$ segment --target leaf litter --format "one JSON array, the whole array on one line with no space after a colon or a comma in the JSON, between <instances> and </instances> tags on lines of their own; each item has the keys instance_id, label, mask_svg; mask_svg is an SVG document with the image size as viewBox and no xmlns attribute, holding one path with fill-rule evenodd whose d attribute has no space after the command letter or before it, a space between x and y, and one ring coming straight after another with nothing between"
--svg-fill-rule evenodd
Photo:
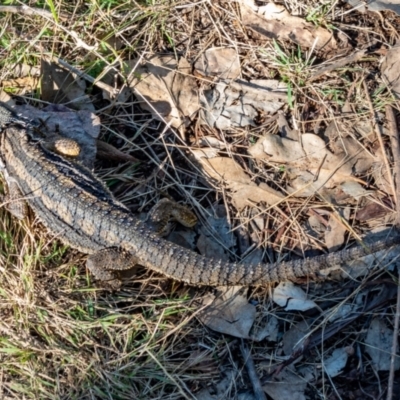
<instances>
[{"instance_id":1,"label":"leaf litter","mask_svg":"<svg viewBox=\"0 0 400 400\"><path fill-rule=\"evenodd\" d=\"M273 297L273 301L283 308L287 311L293 310L304 311L311 309L317 306L312 300L307 300L307 296L305 292L299 287L290 282L281 282L274 290Z\"/></svg>"},{"instance_id":2,"label":"leaf litter","mask_svg":"<svg viewBox=\"0 0 400 400\"><path fill-rule=\"evenodd\" d=\"M318 49L328 47L330 51L336 49L336 42L332 33L328 30L324 28L316 26L309 22L307 22L302 18L291 15L282 5L271 2L264 6L256 6L252 0L237 0L240 4L243 24L256 32L262 37L270 39L280 39L289 40L303 47L315 47Z\"/></svg>"},{"instance_id":3,"label":"leaf litter","mask_svg":"<svg viewBox=\"0 0 400 400\"><path fill-rule=\"evenodd\" d=\"M390 369L393 338L393 330L389 328L383 320L379 318L374 318L371 322L365 339L366 351L369 355L371 357L373 368L378 371L387 371ZM400 368L400 359L396 358L394 367L396 371ZM396 348L396 352L398 352L398 345Z\"/></svg>"},{"instance_id":4,"label":"leaf litter","mask_svg":"<svg viewBox=\"0 0 400 400\"><path fill-rule=\"evenodd\" d=\"M241 338L250 338L249 334L255 318L256 312L255 306L249 303L246 296L242 294L244 288L240 287L234 287L230 288L222 288L217 291L216 295L209 294L208 296L202 298L201 306L207 306L199 314L200 321L210 328L218 332Z\"/></svg>"},{"instance_id":5,"label":"leaf litter","mask_svg":"<svg viewBox=\"0 0 400 400\"><path fill-rule=\"evenodd\" d=\"M120 181L112 190L123 202L142 197L132 208L142 209L169 190L180 199L193 199L202 216L202 226L193 232L179 233L176 242L187 242L189 247L197 246L201 253L227 259L245 254L246 249L236 256L239 240L237 232L246 230L265 261L276 261L275 249L284 255L291 250L294 257L315 254L316 249L333 252L347 244L348 239L369 231L376 238L382 226L393 224L394 200L385 158L387 151L377 143L376 126L381 130L386 147L389 134L380 105L398 94L398 59L394 42L389 46L380 70L382 81L370 80L371 74L379 79L378 57L366 34L352 37L352 27L346 30L352 41L330 27L347 15L340 8L330 9L318 5L313 13L304 5L261 4L248 0L215 5L199 3L182 8L178 18L169 22L175 27L192 17L193 36L208 33L201 24L212 24L216 15L223 10L218 21L224 25L220 38L191 43L175 52L155 51L123 62L127 81L126 102L134 93L136 114L131 122L125 119L126 111L118 106L105 112L104 116L114 122L112 143L119 147L130 144L131 136L121 125L128 125L139 132L140 144L129 147L134 159L117 154L117 159L128 164L144 158L141 150L152 148L156 169L150 174L153 164L145 162L139 167L140 189L135 189L124 167L105 167L100 173L111 182ZM391 290L385 290L389 274L372 268L379 261L383 267L394 266L396 251L386 251L342 267L326 276L340 279L340 283L302 281L249 291L237 288L221 289L197 297L201 310L195 315L209 330L204 341L214 350L222 372L216 368L213 375L214 392L207 390L208 380L193 376L181 387L175 374L175 387L185 390L196 378L202 384L187 392L199 398L201 392L208 398L234 398L237 393L236 383L246 388L244 372L233 372L241 361L235 353L235 341L221 345L218 340L245 340L254 345L252 351L265 392L272 398L310 398L309 393L341 393L344 399L358 392L349 382L368 383L356 365L368 360L367 373L387 370L393 332L381 319L363 319L366 303L378 298L382 301L369 312L379 313L379 306L391 300ZM51 102L70 101L77 108L93 109L81 80L50 65L51 85L44 86L43 98ZM348 347L336 344L335 330L344 327L349 341L362 340L368 349L355 353ZM346 325L346 320L356 314L368 330L366 337L359 339L357 327ZM371 115L362 80L368 80L377 113ZM360 17L356 10L348 11L348 23ZM364 283L372 276L377 282L374 290ZM319 386L323 373L334 379ZM170 189L175 178L179 182L177 193ZM370 15L370 35L377 27ZM305 62L301 68L296 64L302 56ZM303 369L306 364L324 368ZM111 100L111 96L103 89L104 99ZM176 28L177 39L185 30ZM384 29L379 27L380 37L386 37ZM139 128L145 125L153 135ZM188 166L200 176L188 172ZM191 346L198 346L192 337ZM180 375L186 380L186 371Z\"/></svg>"}]
</instances>

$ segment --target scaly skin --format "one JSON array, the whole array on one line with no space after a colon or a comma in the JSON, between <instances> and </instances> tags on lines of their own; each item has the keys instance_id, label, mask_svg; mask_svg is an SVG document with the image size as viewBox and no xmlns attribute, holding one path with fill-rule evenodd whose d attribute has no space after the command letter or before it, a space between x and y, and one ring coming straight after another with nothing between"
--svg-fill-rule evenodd
<instances>
[{"instance_id":1,"label":"scaly skin","mask_svg":"<svg viewBox=\"0 0 400 400\"><path fill-rule=\"evenodd\" d=\"M32 137L31 130L24 120L21 124L14 114L12 118L3 115L11 111L0 104L0 124L4 127L0 136L0 157L9 176L16 181L23 195L39 219L54 235L65 243L86 254L94 254L105 249L118 248L126 255L134 255L141 265L174 279L196 285L224 286L235 285L263 285L274 282L315 275L319 270L353 260L400 243L400 235L396 234L386 241L381 241L365 246L361 246L338 252L307 259L269 264L253 264L231 263L216 259L204 257L192 251L182 248L159 237L112 196L103 183L87 169L66 159L50 150ZM99 265L99 268L107 268L107 272L127 268L115 266L108 267Z\"/></svg>"}]
</instances>

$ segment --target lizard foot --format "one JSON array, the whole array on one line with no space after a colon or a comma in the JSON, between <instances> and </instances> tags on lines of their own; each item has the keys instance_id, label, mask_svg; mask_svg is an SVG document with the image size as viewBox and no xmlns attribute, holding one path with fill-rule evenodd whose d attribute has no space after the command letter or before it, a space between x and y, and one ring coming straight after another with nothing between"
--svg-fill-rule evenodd
<instances>
[{"instance_id":1,"label":"lizard foot","mask_svg":"<svg viewBox=\"0 0 400 400\"><path fill-rule=\"evenodd\" d=\"M130 253L118 248L105 248L89 256L86 263L87 267L98 280L106 282L107 286L115 290L119 288L121 285L122 272L133 269L136 265L140 264L139 259Z\"/></svg>"}]
</instances>

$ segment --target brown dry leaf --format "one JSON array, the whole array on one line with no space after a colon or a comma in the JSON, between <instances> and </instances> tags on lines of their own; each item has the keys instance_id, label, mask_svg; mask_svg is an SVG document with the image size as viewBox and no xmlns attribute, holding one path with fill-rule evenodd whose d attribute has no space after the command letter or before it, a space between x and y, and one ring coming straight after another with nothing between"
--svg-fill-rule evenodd
<instances>
[{"instance_id":1,"label":"brown dry leaf","mask_svg":"<svg viewBox=\"0 0 400 400\"><path fill-rule=\"evenodd\" d=\"M400 41L398 41L396 45L391 48L387 53L381 66L381 71L389 86L390 90L394 93L397 98L400 98Z\"/></svg>"},{"instance_id":2,"label":"brown dry leaf","mask_svg":"<svg viewBox=\"0 0 400 400\"><path fill-rule=\"evenodd\" d=\"M218 258L224 260L228 259L228 252L224 249L230 249L234 247L236 243L236 240L226 216L226 208L222 205L218 205L212 209L211 208L207 209L209 214L205 224L200 227L200 234L197 243L197 247L203 256Z\"/></svg>"},{"instance_id":3,"label":"brown dry leaf","mask_svg":"<svg viewBox=\"0 0 400 400\"><path fill-rule=\"evenodd\" d=\"M282 346L284 354L288 356L292 354L297 349L300 347L303 340L308 333L310 333L310 326L311 328L310 322L304 320L299 322L284 333L282 341Z\"/></svg>"},{"instance_id":4,"label":"brown dry leaf","mask_svg":"<svg viewBox=\"0 0 400 400\"><path fill-rule=\"evenodd\" d=\"M333 351L332 355L325 359L324 360L323 364L325 372L331 377L334 377L340 375L346 365L348 358L348 350L345 348L338 348Z\"/></svg>"},{"instance_id":5,"label":"brown dry leaf","mask_svg":"<svg viewBox=\"0 0 400 400\"><path fill-rule=\"evenodd\" d=\"M393 335L393 330L388 328L386 324L382 319L377 317L372 320L365 341L366 347L365 349L371 358L375 371L388 371L390 370ZM395 360L394 370L398 370L400 367L400 358L398 355ZM398 353L398 347L395 352Z\"/></svg>"},{"instance_id":6,"label":"brown dry leaf","mask_svg":"<svg viewBox=\"0 0 400 400\"><path fill-rule=\"evenodd\" d=\"M242 5L240 5L243 24L257 33L263 38L282 40L289 40L294 42L301 46L310 48L314 46L318 49L324 48L329 51L337 48L336 42L331 32L321 27L317 27L301 18L290 15L284 6L276 4L271 2L264 6L255 6L253 0L236 0Z\"/></svg>"},{"instance_id":7,"label":"brown dry leaf","mask_svg":"<svg viewBox=\"0 0 400 400\"><path fill-rule=\"evenodd\" d=\"M56 64L43 59L42 58L41 67L41 88L42 100L51 103L59 104L64 103L68 103L70 107L80 110L86 110L92 112L96 111L90 97L86 93L86 84L85 80Z\"/></svg>"},{"instance_id":8,"label":"brown dry leaf","mask_svg":"<svg viewBox=\"0 0 400 400\"><path fill-rule=\"evenodd\" d=\"M198 139L197 144L202 147L206 146L207 147L211 147L219 150L230 149L231 147L229 143L226 143L212 136L202 136L204 137Z\"/></svg>"},{"instance_id":9,"label":"brown dry leaf","mask_svg":"<svg viewBox=\"0 0 400 400\"><path fill-rule=\"evenodd\" d=\"M351 122L347 121L336 121L331 123L327 128L325 132L325 137L329 140L329 144L336 156L344 159L348 158L354 174L359 175L372 174L374 183L382 192L387 193L391 186L390 171L387 170L383 161L386 156L382 151L382 147L377 146L368 152L360 142L350 135L365 139L367 144L375 140L375 131L370 118L363 117ZM363 188L359 183L348 181L346 182L341 182L341 189L346 195L358 200L361 197L371 192ZM390 133L386 127L382 127L382 134L389 135Z\"/></svg>"},{"instance_id":10,"label":"brown dry leaf","mask_svg":"<svg viewBox=\"0 0 400 400\"><path fill-rule=\"evenodd\" d=\"M341 187L342 190L346 195L351 197L355 199L359 199L360 197L365 196L373 191L367 190L361 186L362 185L357 182L342 182Z\"/></svg>"},{"instance_id":11,"label":"brown dry leaf","mask_svg":"<svg viewBox=\"0 0 400 400\"><path fill-rule=\"evenodd\" d=\"M353 52L343 57L334 57L334 59L315 68L314 69L307 82L311 82L339 68L342 68L347 65L355 63L359 60L367 53L367 49L363 49L358 51Z\"/></svg>"},{"instance_id":12,"label":"brown dry leaf","mask_svg":"<svg viewBox=\"0 0 400 400\"><path fill-rule=\"evenodd\" d=\"M307 299L307 295L300 287L295 285L291 282L281 282L273 291L273 301L279 305L279 306L284 307L285 311L295 310L304 311L317 307L316 303L311 300Z\"/></svg>"},{"instance_id":13,"label":"brown dry leaf","mask_svg":"<svg viewBox=\"0 0 400 400\"><path fill-rule=\"evenodd\" d=\"M238 286L239 287L219 288L216 295L210 293L202 299L202 306L208 306L197 315L200 321L211 329L221 333L229 334L236 337L248 339L250 330L255 320L256 312L255 306L249 303L246 297L242 293L244 287Z\"/></svg>"},{"instance_id":14,"label":"brown dry leaf","mask_svg":"<svg viewBox=\"0 0 400 400\"><path fill-rule=\"evenodd\" d=\"M285 399L296 400L307 400L304 392L307 386L307 380L297 374L287 369L282 370L278 376L274 376L269 383L263 385L264 391L274 400L281 400Z\"/></svg>"},{"instance_id":15,"label":"brown dry leaf","mask_svg":"<svg viewBox=\"0 0 400 400\"><path fill-rule=\"evenodd\" d=\"M329 220L329 223L325 232L325 242L326 246L330 252L334 252L338 250L343 244L345 240L345 234L347 231L346 225L340 220L338 216L332 214ZM343 216L344 220L348 221L350 217L350 208L346 207L343 211Z\"/></svg>"},{"instance_id":16,"label":"brown dry leaf","mask_svg":"<svg viewBox=\"0 0 400 400\"><path fill-rule=\"evenodd\" d=\"M354 162L353 163L354 173L359 174L363 174L369 170L374 163L380 163L381 158L379 154L372 155L362 146L359 140L355 139L357 137L364 139L369 143L375 140L375 131L370 118L358 116L355 120L336 120L331 122L327 127L324 133L325 138L329 141L329 146L336 155L342 155L343 158L348 155L352 157ZM345 105L341 111L345 113L351 112L351 110L347 110ZM383 126L383 133L388 134L387 130Z\"/></svg>"},{"instance_id":17,"label":"brown dry leaf","mask_svg":"<svg viewBox=\"0 0 400 400\"><path fill-rule=\"evenodd\" d=\"M207 77L216 77L222 79L235 79L239 78L241 72L239 56L234 48L211 48L206 50L196 62L194 66L197 73Z\"/></svg>"},{"instance_id":18,"label":"brown dry leaf","mask_svg":"<svg viewBox=\"0 0 400 400\"><path fill-rule=\"evenodd\" d=\"M219 182L224 184L227 188L231 190L232 201L237 210L241 210L245 207L256 203L263 202L269 205L277 204L285 197L275 190L264 184L257 185L256 183L252 182L250 178L240 166L232 158L222 157L207 158L207 152L203 150L195 150L192 152L207 176Z\"/></svg>"},{"instance_id":19,"label":"brown dry leaf","mask_svg":"<svg viewBox=\"0 0 400 400\"><path fill-rule=\"evenodd\" d=\"M385 206L384 204L376 203L375 201L371 201L368 203L362 208L357 211L355 215L355 219L359 221L363 222L383 217L385 215L391 212L391 205L389 204Z\"/></svg>"},{"instance_id":20,"label":"brown dry leaf","mask_svg":"<svg viewBox=\"0 0 400 400\"><path fill-rule=\"evenodd\" d=\"M323 235L326 230L326 224L324 223L323 222L321 218L316 215L312 214L314 215L310 215L305 226L305 232L311 237L313 237L319 239ZM306 244L308 245L308 243L304 243L303 242L303 246Z\"/></svg>"},{"instance_id":21,"label":"brown dry leaf","mask_svg":"<svg viewBox=\"0 0 400 400\"><path fill-rule=\"evenodd\" d=\"M298 141L283 138L277 135L268 134L258 140L256 144L247 150L254 158L285 165L288 175L291 179L291 186L288 191L299 197L311 196L322 188L332 188L345 182L357 180L352 176L353 170L353 166L357 163L359 150L355 148L352 154L348 150L346 155L341 152L337 154L332 153L327 147L323 139L314 134L307 133L300 136L300 140Z\"/></svg>"},{"instance_id":22,"label":"brown dry leaf","mask_svg":"<svg viewBox=\"0 0 400 400\"><path fill-rule=\"evenodd\" d=\"M251 334L252 340L257 341L261 341L265 339L271 342L277 342L279 337L279 321L275 316L268 313L268 317L260 324L254 324Z\"/></svg>"},{"instance_id":23,"label":"brown dry leaf","mask_svg":"<svg viewBox=\"0 0 400 400\"><path fill-rule=\"evenodd\" d=\"M351 137L338 137L334 144L331 145L335 147L334 153L335 153L337 157L341 157L343 160L346 156L351 157L351 162L353 166L354 172L357 174L362 174L366 172L370 169L373 164L381 164L382 158L379 158L379 154L375 154L375 156L373 156L362 147L358 140ZM353 126L356 131L361 134L359 129L362 121L356 121Z\"/></svg>"},{"instance_id":24,"label":"brown dry leaf","mask_svg":"<svg viewBox=\"0 0 400 400\"><path fill-rule=\"evenodd\" d=\"M391 171L388 171L385 165L381 162L373 163L371 170L371 174L373 178L375 186L379 188L383 193L391 194L391 182L392 182L390 177ZM376 151L376 155L382 160L387 156L383 154L382 148L378 148Z\"/></svg>"},{"instance_id":25,"label":"brown dry leaf","mask_svg":"<svg viewBox=\"0 0 400 400\"><path fill-rule=\"evenodd\" d=\"M231 129L233 127L244 127L249 125L256 126L255 120L261 111L268 113L276 113L287 101L287 85L278 81L265 79L267 80L253 80L249 82L241 81L228 82L224 81L219 82L213 89L206 90L200 94L200 100L202 107L200 114L201 123L223 130Z\"/></svg>"},{"instance_id":26,"label":"brown dry leaf","mask_svg":"<svg viewBox=\"0 0 400 400\"><path fill-rule=\"evenodd\" d=\"M400 0L370 0L366 3L365 1L357 0L346 0L353 7L358 9L356 10L365 13L367 10L372 11L382 11L389 10L393 11L399 15L400 15Z\"/></svg>"},{"instance_id":27,"label":"brown dry leaf","mask_svg":"<svg viewBox=\"0 0 400 400\"><path fill-rule=\"evenodd\" d=\"M181 57L179 64L173 55L155 55L147 60L134 60L127 62L125 72L130 74L134 77L129 86L141 102L140 104L142 108L150 112L156 119L170 123L175 128L183 128L197 112L200 106L198 98L196 80L191 74L191 67L187 60Z\"/></svg>"},{"instance_id":28,"label":"brown dry leaf","mask_svg":"<svg viewBox=\"0 0 400 400\"><path fill-rule=\"evenodd\" d=\"M285 197L264 183L260 183L258 186L252 182L251 183L249 178L249 184L235 182L231 182L229 186L232 192L232 201L237 210L240 211L247 206L255 204L262 202L270 206L277 204Z\"/></svg>"}]
</instances>

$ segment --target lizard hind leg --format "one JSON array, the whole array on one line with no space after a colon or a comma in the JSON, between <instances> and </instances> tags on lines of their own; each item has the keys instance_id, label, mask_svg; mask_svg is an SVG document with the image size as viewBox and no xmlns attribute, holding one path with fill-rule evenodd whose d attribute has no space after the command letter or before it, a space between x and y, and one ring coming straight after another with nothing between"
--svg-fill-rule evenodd
<instances>
[{"instance_id":1,"label":"lizard hind leg","mask_svg":"<svg viewBox=\"0 0 400 400\"><path fill-rule=\"evenodd\" d=\"M138 258L130 253L119 248L105 248L89 256L86 263L87 268L91 271L95 278L105 283L109 287L114 290L119 289L121 285L121 280L123 276L123 272L131 270L136 266L140 264Z\"/></svg>"}]
</instances>

